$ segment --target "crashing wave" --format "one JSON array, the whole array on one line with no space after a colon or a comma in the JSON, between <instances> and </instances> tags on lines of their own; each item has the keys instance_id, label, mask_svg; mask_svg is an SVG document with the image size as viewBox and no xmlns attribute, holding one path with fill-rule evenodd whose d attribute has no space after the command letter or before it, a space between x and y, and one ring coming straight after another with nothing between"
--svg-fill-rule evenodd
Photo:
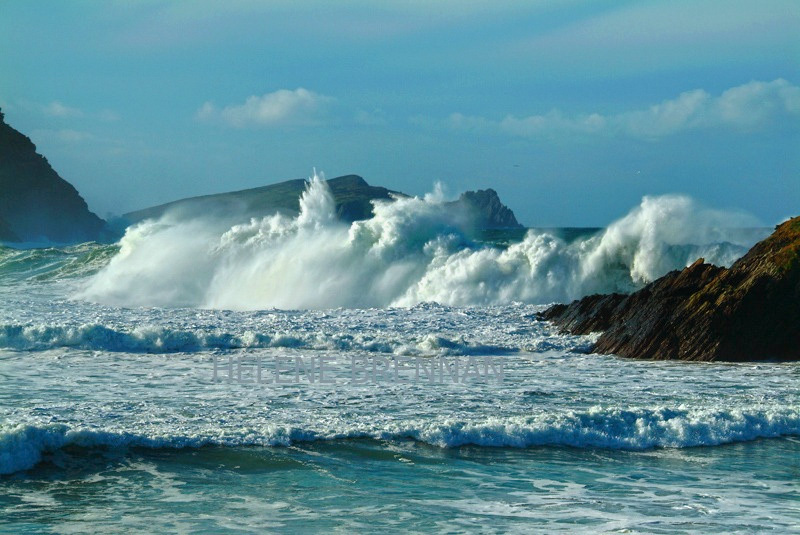
<instances>
[{"instance_id":1,"label":"crashing wave","mask_svg":"<svg viewBox=\"0 0 800 535\"><path fill-rule=\"evenodd\" d=\"M26 280L45 281L60 279L85 277L96 273L110 261L118 251L118 247L114 245L101 245L91 242L65 247L24 248L0 246L0 283Z\"/></svg>"},{"instance_id":2,"label":"crashing wave","mask_svg":"<svg viewBox=\"0 0 800 535\"><path fill-rule=\"evenodd\" d=\"M752 245L751 238L734 229L754 225L746 216L706 209L683 196L645 197L637 208L598 234L569 243L549 233L530 230L522 241L503 249L473 242L463 230L462 215L448 212L441 194L374 202L374 217L347 225L335 219L335 204L325 182L314 175L302 197L300 214L294 218L279 214L233 226L210 217L175 218L169 214L157 221L148 220L127 230L118 255L89 281L78 297L105 304L123 306L184 306L234 310L409 306L430 300L449 305L491 305L519 301L536 304L570 300L595 292L630 292L674 269L681 269L700 257L719 265L729 265Z\"/></svg>"},{"instance_id":3,"label":"crashing wave","mask_svg":"<svg viewBox=\"0 0 800 535\"><path fill-rule=\"evenodd\" d=\"M298 442L335 440L349 438L369 438L383 440L411 439L445 448L469 445L492 447L569 446L574 447L637 450L710 446L758 439L800 435L800 411L796 408L698 409L678 408L612 408L597 407L582 411L549 412L527 417L520 416L469 421L454 419L419 420L349 425L343 428L268 426L262 429L247 428L238 434L229 430L180 434L162 433L142 433L68 427L60 424L44 425L6 425L0 428L0 475L33 468L45 454L68 446L117 448L134 447L182 449L212 445L230 447L261 446L286 446Z\"/></svg>"}]
</instances>

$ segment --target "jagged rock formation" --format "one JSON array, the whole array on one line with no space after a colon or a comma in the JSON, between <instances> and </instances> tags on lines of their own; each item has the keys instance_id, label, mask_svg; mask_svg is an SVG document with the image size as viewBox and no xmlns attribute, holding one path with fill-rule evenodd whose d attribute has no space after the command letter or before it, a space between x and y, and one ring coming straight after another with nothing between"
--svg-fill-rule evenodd
<instances>
[{"instance_id":1,"label":"jagged rock formation","mask_svg":"<svg viewBox=\"0 0 800 535\"><path fill-rule=\"evenodd\" d=\"M469 191L462 193L459 199L454 202L465 208L473 217L477 228L484 229L493 229L522 228L522 225L517 221L513 212L501 202L496 191L490 188L485 190Z\"/></svg>"},{"instance_id":2,"label":"jagged rock formation","mask_svg":"<svg viewBox=\"0 0 800 535\"><path fill-rule=\"evenodd\" d=\"M0 240L17 242L28 241L77 242L95 240L101 238L105 225L104 221L89 210L87 204L74 187L56 173L45 158L36 152L36 148L29 138L5 123L4 116L0 111Z\"/></svg>"},{"instance_id":3,"label":"jagged rock formation","mask_svg":"<svg viewBox=\"0 0 800 535\"><path fill-rule=\"evenodd\" d=\"M771 236L759 243L728 269L705 264L702 259L681 271L672 272L630 295L613 294L588 296L571 304L553 306L539 316L574 334L604 331L592 348L593 352L614 354L634 358L716 361L800 360L800 217L795 217L777 227Z\"/></svg>"}]
</instances>

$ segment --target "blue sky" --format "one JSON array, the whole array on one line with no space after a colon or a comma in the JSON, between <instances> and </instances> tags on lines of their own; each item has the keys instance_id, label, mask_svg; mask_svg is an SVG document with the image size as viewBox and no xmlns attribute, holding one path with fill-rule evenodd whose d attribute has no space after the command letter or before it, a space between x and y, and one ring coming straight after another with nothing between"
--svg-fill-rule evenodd
<instances>
[{"instance_id":1,"label":"blue sky","mask_svg":"<svg viewBox=\"0 0 800 535\"><path fill-rule=\"evenodd\" d=\"M710 207L747 210L768 225L800 212L800 3L795 0L548 1L484 2L461 0L386 2L257 1L249 0L170 2L3 0L0 16L0 103L8 122L31 137L59 173L76 186L97 214L119 213L188 196L246 188L309 175L314 166L330 177L356 172L374 184L421 195L441 180L452 195L467 189L492 187L527 225L603 225L627 212L647 194L687 193Z\"/></svg>"}]
</instances>

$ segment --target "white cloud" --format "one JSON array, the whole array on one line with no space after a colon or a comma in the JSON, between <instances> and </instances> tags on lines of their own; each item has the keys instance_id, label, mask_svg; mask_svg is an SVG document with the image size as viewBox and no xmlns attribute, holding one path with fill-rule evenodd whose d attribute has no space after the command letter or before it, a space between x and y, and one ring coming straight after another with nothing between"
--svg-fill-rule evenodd
<instances>
[{"instance_id":1,"label":"white cloud","mask_svg":"<svg viewBox=\"0 0 800 535\"><path fill-rule=\"evenodd\" d=\"M716 102L716 112L720 119L728 123L744 127L756 127L769 121L774 117L785 114L800 114L800 87L793 85L782 79L769 82L760 82L754 81L725 91Z\"/></svg>"},{"instance_id":2,"label":"white cloud","mask_svg":"<svg viewBox=\"0 0 800 535\"><path fill-rule=\"evenodd\" d=\"M652 106L648 109L630 112L607 118L607 123L620 132L638 137L661 137L708 124L712 119L710 115L713 98L705 91L699 89L682 93L676 99L668 100Z\"/></svg>"},{"instance_id":3,"label":"white cloud","mask_svg":"<svg viewBox=\"0 0 800 535\"><path fill-rule=\"evenodd\" d=\"M67 106L58 101L54 101L43 107L43 112L47 115L55 117L64 118L81 117L85 114L79 109Z\"/></svg>"},{"instance_id":4,"label":"white cloud","mask_svg":"<svg viewBox=\"0 0 800 535\"><path fill-rule=\"evenodd\" d=\"M197 112L197 117L202 120L213 121L220 121L234 127L241 128L252 126L261 126L311 124L315 124L318 120L326 105L331 102L332 98L301 88L292 91L283 89L260 96L249 96L243 104L233 105L218 108L211 102L204 103Z\"/></svg>"},{"instance_id":5,"label":"white cloud","mask_svg":"<svg viewBox=\"0 0 800 535\"><path fill-rule=\"evenodd\" d=\"M493 131L524 137L548 136L566 133L575 133L589 135L619 135L652 139L659 138L698 128L731 128L743 131L754 130L785 121L796 121L800 111L800 88L783 79L777 79L770 82L754 81L726 90L718 98L701 89L685 92L674 99L667 100L644 109L608 115L595 113L572 116L565 116L557 110L541 115L522 117L509 115L497 122L483 117L467 116L457 113L451 114L445 122L446 126L458 130L489 132Z\"/></svg>"}]
</instances>

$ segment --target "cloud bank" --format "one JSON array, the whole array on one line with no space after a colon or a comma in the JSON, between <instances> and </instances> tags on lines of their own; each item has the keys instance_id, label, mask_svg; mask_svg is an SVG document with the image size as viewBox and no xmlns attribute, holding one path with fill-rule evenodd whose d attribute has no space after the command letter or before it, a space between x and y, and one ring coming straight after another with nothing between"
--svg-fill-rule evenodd
<instances>
[{"instance_id":1,"label":"cloud bank","mask_svg":"<svg viewBox=\"0 0 800 535\"><path fill-rule=\"evenodd\" d=\"M236 128L282 125L306 125L318 123L321 116L327 105L333 101L332 97L325 96L303 88L292 90L282 89L259 96L254 95L247 98L244 103L231 105L219 108L211 102L205 102L196 113L198 119L211 122L220 122Z\"/></svg>"},{"instance_id":2,"label":"cloud bank","mask_svg":"<svg viewBox=\"0 0 800 535\"><path fill-rule=\"evenodd\" d=\"M795 122L800 114L800 88L783 79L777 79L770 82L754 81L729 89L716 97L701 89L684 92L677 97L643 109L608 115L597 113L568 116L555 109L546 114L523 117L509 115L498 121L478 116L468 116L458 113L451 114L446 121L447 126L457 130L495 132L524 137L537 137L569 133L591 135L625 136L648 139L655 139L694 129L723 127L743 131L750 131L783 123Z\"/></svg>"}]
</instances>

